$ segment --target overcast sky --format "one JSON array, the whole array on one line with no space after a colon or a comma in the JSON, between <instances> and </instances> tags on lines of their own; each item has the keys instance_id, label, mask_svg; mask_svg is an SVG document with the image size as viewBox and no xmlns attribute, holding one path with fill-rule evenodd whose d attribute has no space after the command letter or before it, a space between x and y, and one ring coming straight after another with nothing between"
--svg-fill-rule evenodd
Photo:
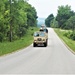
<instances>
[{"instance_id":1,"label":"overcast sky","mask_svg":"<svg viewBox=\"0 0 75 75\"><path fill-rule=\"evenodd\" d=\"M74 12L75 10L75 0L29 0L28 3L30 3L34 8L35 6L35 8L37 12L38 17L44 18L48 17L48 14L49 16L52 12L53 13L55 17L57 13L58 6L65 5L69 4L67 5L71 6L71 8Z\"/></svg>"}]
</instances>

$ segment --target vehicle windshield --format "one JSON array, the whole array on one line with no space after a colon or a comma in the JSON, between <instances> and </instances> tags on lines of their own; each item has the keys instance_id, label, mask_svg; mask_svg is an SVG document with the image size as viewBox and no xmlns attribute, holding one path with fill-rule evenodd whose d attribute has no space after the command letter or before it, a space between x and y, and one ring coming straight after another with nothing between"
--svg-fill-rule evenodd
<instances>
[{"instance_id":1,"label":"vehicle windshield","mask_svg":"<svg viewBox=\"0 0 75 75\"><path fill-rule=\"evenodd\" d=\"M40 36L43 37L45 36L45 33L41 32L35 32L34 35L36 37Z\"/></svg>"}]
</instances>

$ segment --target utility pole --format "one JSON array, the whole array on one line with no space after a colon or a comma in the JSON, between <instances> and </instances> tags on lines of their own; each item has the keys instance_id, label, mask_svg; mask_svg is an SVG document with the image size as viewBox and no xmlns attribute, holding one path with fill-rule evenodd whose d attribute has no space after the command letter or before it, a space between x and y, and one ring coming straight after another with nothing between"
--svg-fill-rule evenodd
<instances>
[{"instance_id":1,"label":"utility pole","mask_svg":"<svg viewBox=\"0 0 75 75\"><path fill-rule=\"evenodd\" d=\"M11 10L11 5L12 1L10 0L9 0L10 4L10 34L9 39L11 43L12 39L12 17L11 13L13 12L11 12L12 8Z\"/></svg>"}]
</instances>

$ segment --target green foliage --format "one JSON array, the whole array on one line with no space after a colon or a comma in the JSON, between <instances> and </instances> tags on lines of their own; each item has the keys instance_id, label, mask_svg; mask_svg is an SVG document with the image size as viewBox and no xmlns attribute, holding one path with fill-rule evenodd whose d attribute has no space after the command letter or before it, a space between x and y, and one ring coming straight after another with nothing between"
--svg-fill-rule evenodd
<instances>
[{"instance_id":1,"label":"green foliage","mask_svg":"<svg viewBox=\"0 0 75 75\"><path fill-rule=\"evenodd\" d=\"M72 16L75 15L75 14L72 10L71 12L71 7L67 5L65 6L59 6L58 9L58 13L56 17L56 19L58 22L59 28L63 28L64 29L66 25L67 24L65 24L68 19ZM66 28L67 28L67 27L66 26Z\"/></svg>"},{"instance_id":2,"label":"green foliage","mask_svg":"<svg viewBox=\"0 0 75 75\"><path fill-rule=\"evenodd\" d=\"M3 39L4 37L7 41L8 39L7 38L11 39L10 38L10 30L12 33L12 37L13 41L14 39L18 39L18 38L23 36L28 32L26 32L28 28L28 27L33 26L35 26L37 21L36 22L37 16L37 14L35 8L30 5L26 0L1 0L0 3L0 32L2 36L3 34Z\"/></svg>"},{"instance_id":3,"label":"green foliage","mask_svg":"<svg viewBox=\"0 0 75 75\"><path fill-rule=\"evenodd\" d=\"M69 31L67 33L66 31L63 35L70 39L75 40L75 32L73 35L73 32Z\"/></svg>"},{"instance_id":4,"label":"green foliage","mask_svg":"<svg viewBox=\"0 0 75 75\"><path fill-rule=\"evenodd\" d=\"M4 41L3 40L3 35L0 31L0 42Z\"/></svg>"},{"instance_id":5,"label":"green foliage","mask_svg":"<svg viewBox=\"0 0 75 75\"><path fill-rule=\"evenodd\" d=\"M66 23L66 27L69 29L73 29L72 30L74 34L75 26L75 16L71 16L67 21Z\"/></svg>"},{"instance_id":6,"label":"green foliage","mask_svg":"<svg viewBox=\"0 0 75 75\"><path fill-rule=\"evenodd\" d=\"M47 27L50 27L51 22L54 18L54 16L55 15L51 14L45 19L45 23Z\"/></svg>"},{"instance_id":7,"label":"green foliage","mask_svg":"<svg viewBox=\"0 0 75 75\"><path fill-rule=\"evenodd\" d=\"M65 32L63 35L70 39L71 39L71 36L72 32L68 31L69 32Z\"/></svg>"},{"instance_id":8,"label":"green foliage","mask_svg":"<svg viewBox=\"0 0 75 75\"><path fill-rule=\"evenodd\" d=\"M65 29L72 29L72 30L71 34L70 32L67 32L63 35L69 38L70 39L75 40L75 32L74 34L75 30L75 12L73 11L71 11L71 7L67 5L65 6L59 6L58 11L58 13L56 19L58 22L59 27Z\"/></svg>"},{"instance_id":9,"label":"green foliage","mask_svg":"<svg viewBox=\"0 0 75 75\"><path fill-rule=\"evenodd\" d=\"M51 21L50 26L53 28L58 28L58 20L57 22L55 18Z\"/></svg>"},{"instance_id":10,"label":"green foliage","mask_svg":"<svg viewBox=\"0 0 75 75\"><path fill-rule=\"evenodd\" d=\"M62 40L74 51L75 51L75 41L71 39L70 39L63 35L66 33L66 30L56 29L55 30L55 31ZM71 35L72 31L70 31L67 30L67 34L69 34L69 32L70 32Z\"/></svg>"},{"instance_id":11,"label":"green foliage","mask_svg":"<svg viewBox=\"0 0 75 75\"><path fill-rule=\"evenodd\" d=\"M70 36L72 40L75 40L75 34L72 33Z\"/></svg>"},{"instance_id":12,"label":"green foliage","mask_svg":"<svg viewBox=\"0 0 75 75\"><path fill-rule=\"evenodd\" d=\"M24 35L21 39L10 42L5 41L5 42L0 43L0 56L3 55L14 52L15 51L19 50L28 46L33 42L33 36L31 34L39 29L37 27L33 27L33 29L32 31L32 27L29 27L26 34L25 33L25 37ZM16 36L13 37L18 38Z\"/></svg>"},{"instance_id":13,"label":"green foliage","mask_svg":"<svg viewBox=\"0 0 75 75\"><path fill-rule=\"evenodd\" d=\"M67 5L65 6L59 6L58 9L58 13L56 17L56 19L58 22L59 28L66 29L68 29L69 31L69 29L73 31L71 32L72 33L66 32L64 35L70 39L75 40L75 12L71 10L71 7Z\"/></svg>"}]
</instances>

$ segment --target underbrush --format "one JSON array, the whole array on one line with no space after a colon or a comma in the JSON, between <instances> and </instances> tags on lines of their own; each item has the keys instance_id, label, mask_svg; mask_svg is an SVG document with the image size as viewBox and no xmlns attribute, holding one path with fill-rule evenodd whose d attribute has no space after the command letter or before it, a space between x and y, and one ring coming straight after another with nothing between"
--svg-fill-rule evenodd
<instances>
[{"instance_id":1,"label":"underbrush","mask_svg":"<svg viewBox=\"0 0 75 75\"><path fill-rule=\"evenodd\" d=\"M6 54L11 53L15 51L19 50L28 46L33 42L33 33L39 29L35 27L32 28L31 26L27 31L27 35L26 33L25 36L20 38L20 39L10 42L7 41L0 43L0 56Z\"/></svg>"},{"instance_id":2,"label":"underbrush","mask_svg":"<svg viewBox=\"0 0 75 75\"><path fill-rule=\"evenodd\" d=\"M58 29L54 29L57 34L67 45L68 46L74 51L75 51L75 35L72 34L72 31L68 30L63 30L56 28Z\"/></svg>"}]
</instances>

